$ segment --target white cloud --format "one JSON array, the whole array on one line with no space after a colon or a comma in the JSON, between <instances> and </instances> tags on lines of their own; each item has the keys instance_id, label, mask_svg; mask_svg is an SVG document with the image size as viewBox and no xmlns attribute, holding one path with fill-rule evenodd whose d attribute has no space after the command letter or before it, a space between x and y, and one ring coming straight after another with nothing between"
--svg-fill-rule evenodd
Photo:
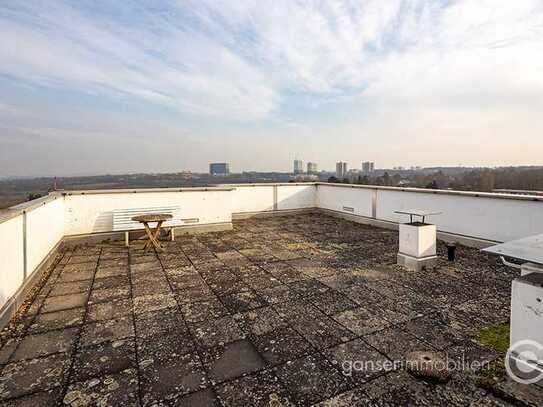
<instances>
[{"instance_id":1,"label":"white cloud","mask_svg":"<svg viewBox=\"0 0 543 407\"><path fill-rule=\"evenodd\" d=\"M455 108L486 108L494 104L502 105L507 98L519 107L532 104L543 91L543 77L536 72L543 66L543 10L540 3L535 1L518 1L513 8L504 3L500 6L494 2L482 2L464 1L447 8L424 25L403 34L407 37L416 39L417 45L403 52L394 52L375 62L373 80L366 95L382 99L389 103L401 102L415 106L419 104ZM418 36L419 28L425 32L423 39ZM432 30L425 28L436 25Z\"/></svg>"},{"instance_id":2,"label":"white cloud","mask_svg":"<svg viewBox=\"0 0 543 407\"><path fill-rule=\"evenodd\" d=\"M411 102L413 98L429 104L452 94L452 100L477 94L518 92L522 95L535 86L538 92L543 79L538 73L543 63L543 9L539 0L519 0L512 3L504 0L463 0L447 4L425 0L310 1L306 2L279 0L264 6L259 0L233 1L199 0L191 2L181 1L162 12L153 12L128 2L109 13L98 14L72 8L62 3L34 3L8 8L0 16L0 34L3 39L0 49L0 69L3 73L40 84L71 87L92 93L107 93L122 97L137 97L153 103L171 106L188 113L240 120L264 119L281 107L288 106L288 95L307 93L327 101L345 98L345 93L360 92L362 97Z\"/></svg>"},{"instance_id":3,"label":"white cloud","mask_svg":"<svg viewBox=\"0 0 543 407\"><path fill-rule=\"evenodd\" d=\"M186 112L236 119L259 119L269 114L277 104L278 95L268 84L266 79L258 70L223 46L196 33L184 31L177 27L165 26L169 30L158 35L141 27L138 32L129 27L115 27L111 22L87 18L66 6L58 5L44 10L36 6L23 11L30 20L14 21L0 17L0 34L2 41L0 48L0 72L21 79L48 86L61 86L80 90L91 93L107 93L119 97L134 96L155 103L176 107Z\"/></svg>"},{"instance_id":4,"label":"white cloud","mask_svg":"<svg viewBox=\"0 0 543 407\"><path fill-rule=\"evenodd\" d=\"M266 75L273 78L278 92L311 95L309 107L319 106L321 101L332 109L334 102L356 101L352 94L358 92L358 100L375 106L392 104L400 109L429 106L451 109L486 109L495 105L531 106L535 102L541 102L543 76L538 73L543 65L543 4L538 0L520 0L512 3L504 0L461 0L449 3L424 0L306 2L276 1L264 9L260 2L218 2L214 0L200 0L192 5L210 36L221 39L223 44L255 61ZM250 40L231 41L248 31Z\"/></svg>"},{"instance_id":5,"label":"white cloud","mask_svg":"<svg viewBox=\"0 0 543 407\"><path fill-rule=\"evenodd\" d=\"M79 138L115 139L125 134L149 134L185 137L185 130L204 143L194 142L190 160L208 162L206 151L217 159L228 150L232 161L242 144L247 157L238 157L244 168L279 168L268 151L284 152L310 150L314 160L332 163L339 157L358 161L361 151L379 161L397 165L426 164L423 153L435 137L456 147L453 165L461 161L461 155L484 162L476 148L477 142L490 146L484 163L495 163L515 155L513 162L535 161L541 145L543 97L543 4L540 0L465 0L445 1L423 0L278 0L264 3L259 0L182 0L163 3L129 1L111 2L107 8L86 9L83 2L3 2L0 6L0 73L27 83L103 96L113 101L144 101L149 105L142 108L150 124L141 133L124 116L115 126L88 133L85 114L73 119L65 130L57 131L64 123L54 123L54 115L27 125L25 134L56 134L67 139L71 131ZM176 121L169 115L171 128L154 126L164 116L154 116L156 106L166 106L184 114ZM7 122L14 111L25 112L24 107L0 98L0 115ZM433 151L430 158L447 162L452 156L448 151ZM230 140L234 143L230 151L225 146ZM216 142L215 151L208 145ZM95 124L104 118L93 118Z\"/></svg>"}]
</instances>

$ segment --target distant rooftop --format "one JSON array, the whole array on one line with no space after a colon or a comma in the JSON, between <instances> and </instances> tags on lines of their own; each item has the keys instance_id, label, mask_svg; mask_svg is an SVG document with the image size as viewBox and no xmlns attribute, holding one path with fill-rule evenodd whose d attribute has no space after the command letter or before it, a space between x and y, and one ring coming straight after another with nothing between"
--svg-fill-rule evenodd
<instances>
[{"instance_id":1,"label":"distant rooftop","mask_svg":"<svg viewBox=\"0 0 543 407\"><path fill-rule=\"evenodd\" d=\"M522 386L509 381L498 363L503 354L479 341L481 329L509 321L510 281L517 273L475 249L458 246L456 263L448 263L440 242L437 269L418 273L396 266L397 232L353 223L318 213L236 221L233 230L180 237L167 243L164 254L143 253L136 242L128 249L119 243L90 244L64 249L21 312L2 333L0 353L0 404L11 405L101 405L261 406L440 405L507 406L511 403L538 405L543 399L543 388ZM355 361L391 362L403 360L407 352L432 350L453 359L494 363L492 372L482 369L455 371L447 382L439 383L423 380L399 368L388 371L377 368L346 370Z\"/></svg>"}]
</instances>

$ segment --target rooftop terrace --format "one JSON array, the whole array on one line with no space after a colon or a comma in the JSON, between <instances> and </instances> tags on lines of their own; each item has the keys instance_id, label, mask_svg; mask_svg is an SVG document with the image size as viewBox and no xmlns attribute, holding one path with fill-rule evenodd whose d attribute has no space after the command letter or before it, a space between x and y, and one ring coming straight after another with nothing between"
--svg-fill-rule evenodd
<instances>
[{"instance_id":1,"label":"rooftop terrace","mask_svg":"<svg viewBox=\"0 0 543 407\"><path fill-rule=\"evenodd\" d=\"M517 273L475 249L459 246L456 263L447 262L440 242L438 266L432 271L409 272L396 265L397 232L358 224L319 213L235 221L234 230L179 237L173 242L164 242L166 251L157 255L143 252L137 242L128 249L118 242L83 245L63 250L36 288L33 300L26 303L8 328L2 332L0 355L0 405L85 405L276 406L301 405L338 406L373 405L471 405L475 406L538 405L543 398L543 388L511 383L497 364L490 374L486 369L455 371L445 384L421 380L400 368L386 371L377 367L347 371L348 361L396 361L412 350L433 350L446 353L449 358L493 362L502 358L499 352L476 341L481 328L509 321L510 283Z\"/></svg>"}]
</instances>

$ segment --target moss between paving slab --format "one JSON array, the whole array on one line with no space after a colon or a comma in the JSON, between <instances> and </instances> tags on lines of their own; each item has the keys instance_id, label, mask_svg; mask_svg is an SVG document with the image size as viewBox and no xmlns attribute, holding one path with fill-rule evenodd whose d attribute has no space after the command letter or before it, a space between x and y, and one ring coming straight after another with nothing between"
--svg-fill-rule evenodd
<instances>
[{"instance_id":1,"label":"moss between paving slab","mask_svg":"<svg viewBox=\"0 0 543 407\"><path fill-rule=\"evenodd\" d=\"M493 349L503 354L507 352L509 345L509 336L510 328L509 324L498 324L486 327L482 329L477 333L476 338L479 343L485 346ZM478 375L477 380L478 385L498 397L504 396L498 391L497 386L499 382L503 380L506 375L503 357L499 357L489 364L486 369L481 370Z\"/></svg>"},{"instance_id":2,"label":"moss between paving slab","mask_svg":"<svg viewBox=\"0 0 543 407\"><path fill-rule=\"evenodd\" d=\"M477 334L477 338L478 342L485 346L489 347L501 353L506 353L509 347L509 339L510 329L509 324L500 324L498 325L492 325L484 328L480 330Z\"/></svg>"}]
</instances>

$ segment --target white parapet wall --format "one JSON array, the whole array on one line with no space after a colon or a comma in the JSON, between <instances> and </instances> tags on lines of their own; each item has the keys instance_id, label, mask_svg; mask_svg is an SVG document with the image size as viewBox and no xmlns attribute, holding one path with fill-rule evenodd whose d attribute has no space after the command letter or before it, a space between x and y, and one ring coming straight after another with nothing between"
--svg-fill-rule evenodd
<instances>
[{"instance_id":1,"label":"white parapet wall","mask_svg":"<svg viewBox=\"0 0 543 407\"><path fill-rule=\"evenodd\" d=\"M0 304L0 310L9 299L15 294L24 281L24 267L23 228L23 216L22 214L0 223Z\"/></svg>"},{"instance_id":2,"label":"white parapet wall","mask_svg":"<svg viewBox=\"0 0 543 407\"><path fill-rule=\"evenodd\" d=\"M47 258L54 252L64 236L64 200L60 194L54 193L45 197L15 206L0 216L0 326L7 308L11 312L18 304L12 300L22 291L26 283L36 277L36 272Z\"/></svg>"},{"instance_id":3,"label":"white parapet wall","mask_svg":"<svg viewBox=\"0 0 543 407\"><path fill-rule=\"evenodd\" d=\"M183 219L190 220L190 227L231 224L233 215L250 216L261 213L269 214L316 208L361 222L390 225L392 227L407 220L393 211L405 209L421 209L443 212L429 220L437 225L438 232L455 237L500 242L543 233L543 197L451 191L319 183L280 183L276 184L241 184L202 188L183 188L79 191L54 192L46 197L10 208L0 214L0 324L6 320L1 318L14 309L6 310L10 303L17 305L13 297L21 296L27 283L31 283L40 268L65 238L113 231L112 210L119 209L148 208L163 206L180 206Z\"/></svg>"},{"instance_id":4,"label":"white parapet wall","mask_svg":"<svg viewBox=\"0 0 543 407\"><path fill-rule=\"evenodd\" d=\"M122 209L139 209L169 206L179 206L182 219L192 226L201 225L213 225L231 223L232 219L232 188L212 188L146 189L132 190L82 191L66 192L65 197L65 224L64 235L69 236L109 232L113 231L113 210Z\"/></svg>"},{"instance_id":5,"label":"white parapet wall","mask_svg":"<svg viewBox=\"0 0 543 407\"><path fill-rule=\"evenodd\" d=\"M27 267L27 274L31 273L38 268L41 263L61 241L64 235L65 222L64 221L64 199L61 197L58 198L34 209L26 213L26 237Z\"/></svg>"},{"instance_id":6,"label":"white parapet wall","mask_svg":"<svg viewBox=\"0 0 543 407\"><path fill-rule=\"evenodd\" d=\"M304 209L315 208L317 205L317 190L314 184L281 184L277 186L277 201L276 210L287 210Z\"/></svg>"},{"instance_id":7,"label":"white parapet wall","mask_svg":"<svg viewBox=\"0 0 543 407\"><path fill-rule=\"evenodd\" d=\"M533 197L516 197L512 195L494 194L450 191L432 192L424 190L425 192L404 190L380 189L377 196L377 219L395 222L405 222L406 217L393 212L397 210L420 209L442 212L442 214L430 217L429 221L437 225L438 231L481 239L501 242L543 233L543 200Z\"/></svg>"},{"instance_id":8,"label":"white parapet wall","mask_svg":"<svg viewBox=\"0 0 543 407\"><path fill-rule=\"evenodd\" d=\"M387 222L392 225L408 221L408 217L394 213L396 210L419 209L442 212L441 215L433 216L426 220L437 225L438 232L461 238L470 238L496 242L506 241L543 233L543 197L503 194L409 188L384 187L317 183L317 207L346 215L360 216L361 220Z\"/></svg>"},{"instance_id":9,"label":"white parapet wall","mask_svg":"<svg viewBox=\"0 0 543 407\"><path fill-rule=\"evenodd\" d=\"M272 184L249 184L245 185L241 184L237 184L233 185L225 185L225 187L230 187L235 188L232 194L232 211L235 213L251 213L272 211L274 208L274 188Z\"/></svg>"},{"instance_id":10,"label":"white parapet wall","mask_svg":"<svg viewBox=\"0 0 543 407\"><path fill-rule=\"evenodd\" d=\"M232 209L233 213L239 215L278 211L283 211L314 208L317 206L317 191L315 183L265 183L263 184L225 184L224 187L230 187L234 189L232 192Z\"/></svg>"},{"instance_id":11,"label":"white parapet wall","mask_svg":"<svg viewBox=\"0 0 543 407\"><path fill-rule=\"evenodd\" d=\"M370 218L373 216L372 210L374 197L376 193L376 189L364 188L341 184L342 185L334 184L317 184L317 206L320 208L338 212Z\"/></svg>"}]
</instances>

